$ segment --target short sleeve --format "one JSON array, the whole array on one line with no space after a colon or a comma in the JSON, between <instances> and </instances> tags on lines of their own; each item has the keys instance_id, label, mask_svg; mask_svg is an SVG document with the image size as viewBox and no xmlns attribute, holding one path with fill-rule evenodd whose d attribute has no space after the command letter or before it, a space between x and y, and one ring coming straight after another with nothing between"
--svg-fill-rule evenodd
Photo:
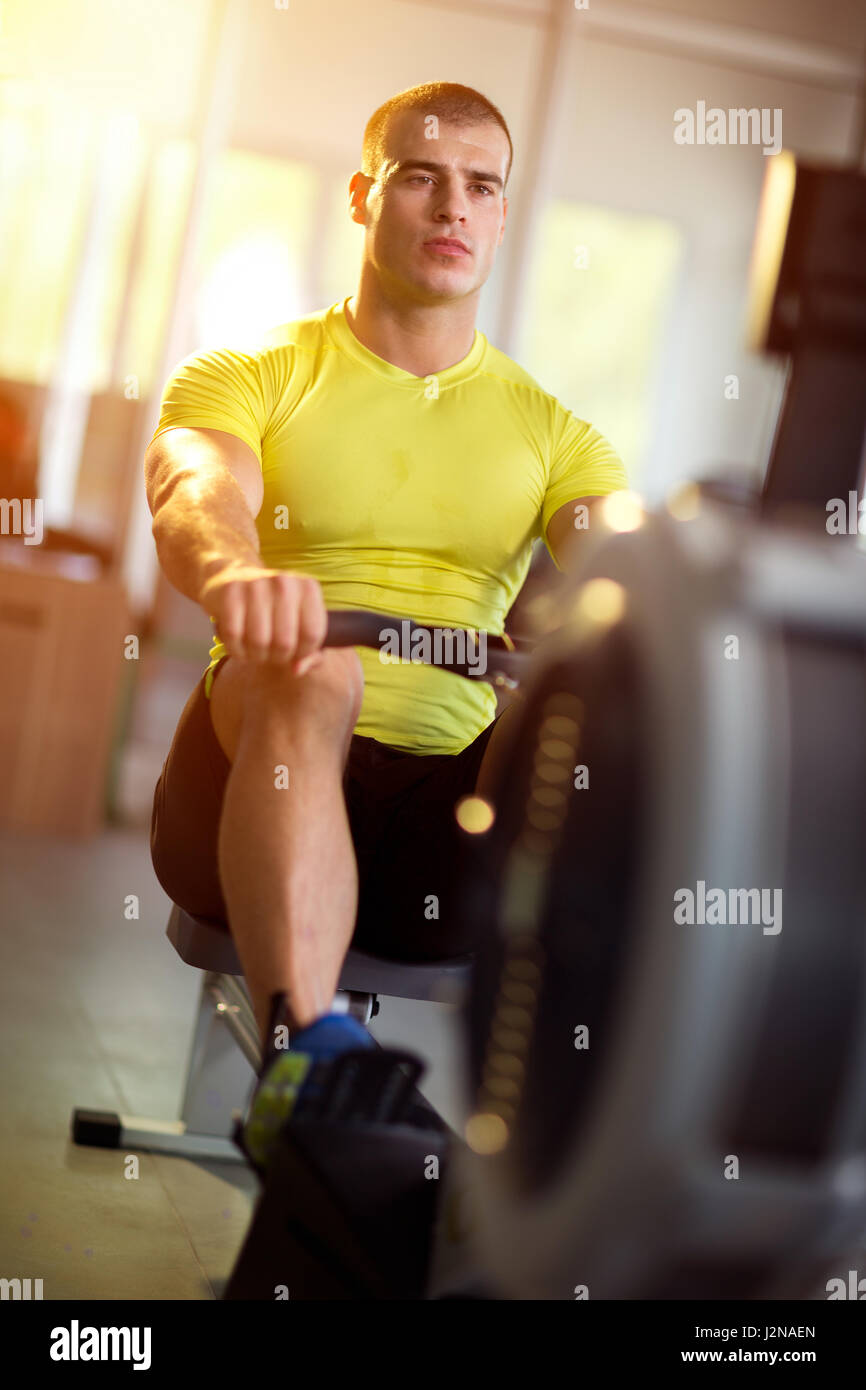
<instances>
[{"instance_id":1,"label":"short sleeve","mask_svg":"<svg viewBox=\"0 0 866 1390\"><path fill-rule=\"evenodd\" d=\"M607 439L589 423L578 419L570 412L560 407L556 414L561 417L561 424L553 451L547 485L542 505L541 534L545 541L550 520L558 509L570 501L581 497L602 496L628 487L628 479L623 463Z\"/></svg>"},{"instance_id":2,"label":"short sleeve","mask_svg":"<svg viewBox=\"0 0 866 1390\"><path fill-rule=\"evenodd\" d=\"M162 393L159 418L152 440L170 428L210 428L236 435L251 448L261 463L262 455L262 438L268 421L258 355L223 349L192 354L179 363L170 376Z\"/></svg>"}]
</instances>

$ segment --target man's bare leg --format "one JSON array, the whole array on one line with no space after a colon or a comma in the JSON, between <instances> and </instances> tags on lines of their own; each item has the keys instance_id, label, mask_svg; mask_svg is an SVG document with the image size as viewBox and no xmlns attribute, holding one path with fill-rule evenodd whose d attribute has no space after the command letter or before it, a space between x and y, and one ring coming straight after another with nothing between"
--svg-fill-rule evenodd
<instances>
[{"instance_id":1,"label":"man's bare leg","mask_svg":"<svg viewBox=\"0 0 866 1390\"><path fill-rule=\"evenodd\" d=\"M350 649L323 649L318 666L297 677L287 665L226 660L213 683L210 704L214 731L232 765L226 788L219 833L219 872L231 926L263 1042L269 1022L271 994L286 991L295 1025L301 1028L329 1010L354 928L358 897L357 868L341 782L351 738L360 710L364 679L357 653Z\"/></svg>"}]
</instances>

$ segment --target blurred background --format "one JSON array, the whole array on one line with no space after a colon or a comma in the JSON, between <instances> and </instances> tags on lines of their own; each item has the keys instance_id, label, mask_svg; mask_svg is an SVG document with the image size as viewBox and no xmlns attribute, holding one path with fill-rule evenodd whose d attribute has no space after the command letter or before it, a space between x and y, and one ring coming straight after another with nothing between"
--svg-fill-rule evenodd
<instances>
[{"instance_id":1,"label":"blurred background","mask_svg":"<svg viewBox=\"0 0 866 1390\"><path fill-rule=\"evenodd\" d=\"M203 347L243 345L265 329L355 293L363 231L349 220L347 188L368 116L389 95L422 81L448 80L475 86L503 110L515 145L507 236L482 298L479 328L577 414L598 426L622 455L634 487L654 503L685 477L733 468L761 482L785 382L785 366L749 353L745 345L748 267L767 156L759 145L677 145L673 112L696 106L782 110L782 146L806 161L863 163L866 13L861 0L595 0L585 9L567 0L66 0L0 0L0 499L43 499L42 543L0 533L0 867L3 871L3 1036L21 1065L8 1074L1 1161L14 1171L2 1256L34 1249L49 1219L44 1175L65 1173L35 1274L53 1274L52 1297L210 1297L249 1217L248 1193L235 1175L223 1204L223 1245L191 1164L152 1159L160 1179L126 1221L142 1259L111 1270L105 1230L115 1215L110 1183L76 1185L69 1175L98 1172L109 1156L72 1150L62 1128L71 1103L174 1115L197 982L160 937L169 906L150 869L147 835L153 789L182 705L206 665L211 630L204 613L170 587L157 566L141 470L164 382L179 359ZM430 1025L430 1098L454 1115L452 1035ZM387 1013L395 1040L417 1039L423 1006ZM27 1138L28 1173L11 1159ZM145 1264L162 1293L141 1285Z\"/></svg>"}]
</instances>

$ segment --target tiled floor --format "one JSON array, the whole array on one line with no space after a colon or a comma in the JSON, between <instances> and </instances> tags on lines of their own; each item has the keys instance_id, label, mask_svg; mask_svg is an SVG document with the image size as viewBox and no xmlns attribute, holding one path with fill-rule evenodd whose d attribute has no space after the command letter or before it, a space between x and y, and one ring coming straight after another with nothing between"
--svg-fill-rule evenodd
<instances>
[{"instance_id":1,"label":"tiled floor","mask_svg":"<svg viewBox=\"0 0 866 1390\"><path fill-rule=\"evenodd\" d=\"M92 842L78 843L9 834L0 837L0 1035L2 1042L2 1104L0 1108L0 1277L42 1278L44 1299L210 1299L219 1296L247 1231L258 1186L244 1166L139 1154L138 1175L130 1175L125 1153L77 1147L70 1138L70 1115L74 1106L177 1119L200 976L180 961L164 936L169 904L152 871L144 832L110 828ZM456 1015L441 1006L386 999L371 1029L381 1042L405 1045L426 1059L430 1068L421 1089L452 1125L463 1117ZM133 893L139 900L139 919L127 920L124 901Z\"/></svg>"}]
</instances>

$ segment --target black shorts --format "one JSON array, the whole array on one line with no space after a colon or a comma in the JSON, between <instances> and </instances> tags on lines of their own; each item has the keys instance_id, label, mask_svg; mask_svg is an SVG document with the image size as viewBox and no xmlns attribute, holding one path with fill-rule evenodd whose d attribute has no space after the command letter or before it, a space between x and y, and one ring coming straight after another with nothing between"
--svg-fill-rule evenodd
<instances>
[{"instance_id":1,"label":"black shorts","mask_svg":"<svg viewBox=\"0 0 866 1390\"><path fill-rule=\"evenodd\" d=\"M352 945L395 961L431 961L471 952L478 943L458 922L455 907L461 861L460 832L453 813L457 800L473 791L484 753L496 719L469 745L457 755L411 755L369 737L353 735L344 773L343 787L359 873L359 905ZM223 796L231 766L213 730L202 676L186 703L155 790L150 839L153 865L159 882L172 900L188 912L228 928L227 911L219 882L217 844ZM433 894L438 900L438 917L427 918L425 906Z\"/></svg>"}]
</instances>

